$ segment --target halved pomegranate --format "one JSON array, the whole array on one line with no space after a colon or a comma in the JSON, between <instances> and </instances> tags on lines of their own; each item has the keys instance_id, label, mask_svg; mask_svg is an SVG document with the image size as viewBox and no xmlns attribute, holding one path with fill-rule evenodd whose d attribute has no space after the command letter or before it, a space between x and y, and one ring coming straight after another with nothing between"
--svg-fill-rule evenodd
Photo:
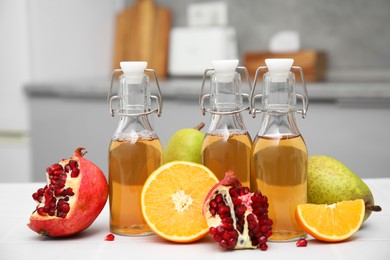
<instances>
[{"instance_id":1,"label":"halved pomegranate","mask_svg":"<svg viewBox=\"0 0 390 260\"><path fill-rule=\"evenodd\" d=\"M225 173L225 178L211 189L205 200L203 208L203 213L209 227L209 231L215 240L221 247L229 249L259 248L266 251L268 247L266 243L268 239L272 234L272 220L268 218L268 199L258 191L251 193L248 187L243 187L233 171L229 171Z\"/></svg>"},{"instance_id":2,"label":"halved pomegranate","mask_svg":"<svg viewBox=\"0 0 390 260\"><path fill-rule=\"evenodd\" d=\"M38 202L36 209L31 215L28 227L39 234L54 237L60 237L73 235L82 231L90 226L98 216L104 207L108 197L108 186L107 181L102 171L94 164L83 157L86 152L84 148L77 148L74 153L73 157L69 159L64 159L59 162L52 165L46 169L47 183L43 188L39 188L32 196L34 200Z\"/></svg>"}]
</instances>

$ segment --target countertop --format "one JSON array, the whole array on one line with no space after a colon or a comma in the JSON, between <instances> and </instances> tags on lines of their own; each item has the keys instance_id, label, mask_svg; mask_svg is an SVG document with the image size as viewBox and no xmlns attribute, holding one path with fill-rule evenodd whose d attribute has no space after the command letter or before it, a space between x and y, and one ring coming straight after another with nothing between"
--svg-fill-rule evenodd
<instances>
[{"instance_id":1,"label":"countertop","mask_svg":"<svg viewBox=\"0 0 390 260\"><path fill-rule=\"evenodd\" d=\"M372 214L357 233L347 241L338 243L325 243L317 241L308 236L308 247L296 247L295 242L283 243L274 243L268 242L269 247L267 251L253 250L243 250L227 251L222 249L207 236L198 242L187 244L178 244L165 241L155 235L144 237L132 237L116 236L115 240L110 242L103 240L109 232L108 204L95 222L86 230L76 236L64 239L52 239L40 236L28 229L27 225L29 217L36 205L30 195L44 184L40 183L0 184L0 192L3 202L0 208L0 259L6 260L17 259L54 259L58 260L65 259L99 259L104 260L115 259L227 259L300 259L327 259L363 259L387 259L390 255L390 178L382 178L380 179L364 179L372 191L377 204L382 206L382 212Z\"/></svg>"},{"instance_id":2,"label":"countertop","mask_svg":"<svg viewBox=\"0 0 390 260\"><path fill-rule=\"evenodd\" d=\"M352 100L376 100L374 101L383 100L390 103L390 82L357 82L353 83L341 82L317 82L306 84L310 100ZM107 98L109 83L108 79L94 79L92 80L75 80L52 82L31 82L26 84L25 88L29 96L44 96L59 97L82 98ZM188 99L198 99L202 82L202 78L194 77L180 77L178 78L168 78L164 80L159 80L159 82L164 99L171 99L175 98ZM247 83L243 82L243 88L248 93L248 87ZM302 92L301 87L298 82L298 92ZM257 91L261 86L259 84L256 87Z\"/></svg>"}]
</instances>

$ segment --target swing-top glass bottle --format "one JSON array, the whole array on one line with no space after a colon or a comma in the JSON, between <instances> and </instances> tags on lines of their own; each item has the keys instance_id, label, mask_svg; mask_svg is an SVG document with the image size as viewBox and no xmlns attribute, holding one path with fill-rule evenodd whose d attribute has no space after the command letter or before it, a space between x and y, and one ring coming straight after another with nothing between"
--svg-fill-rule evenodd
<instances>
[{"instance_id":1,"label":"swing-top glass bottle","mask_svg":"<svg viewBox=\"0 0 390 260\"><path fill-rule=\"evenodd\" d=\"M307 171L308 155L305 143L298 129L295 118L295 113L300 112L304 118L308 107L308 99L302 69L293 65L293 59L266 59L266 66L257 69L251 96L251 112L254 117L259 112L263 112L261 127L254 141L252 149L251 174L257 181L252 183L252 189L258 189L269 198L269 215L274 223L270 241L291 241L305 236L304 231L300 228L295 219L295 210L297 205L307 201ZM262 69L268 69L263 78L262 94L254 95L257 80L257 76ZM303 95L297 94L295 86L295 75L290 69L300 71L303 88ZM261 97L262 105L260 109L255 108L255 100ZM302 109L297 109L297 96L302 102Z\"/></svg>"},{"instance_id":2,"label":"swing-top glass bottle","mask_svg":"<svg viewBox=\"0 0 390 260\"><path fill-rule=\"evenodd\" d=\"M122 235L135 236L148 235L153 233L145 222L142 216L140 198L143 185L149 175L162 164L162 147L159 139L152 127L149 121L149 115L156 112L159 117L161 115L162 103L161 94L156 75L154 71L150 69L146 69L147 62L121 62L121 69L114 70L108 98L110 112L112 116L119 115L119 124L111 140L109 150L109 195L110 217L110 229L113 233ZM152 95L149 84L149 78L144 72L149 72L153 73L157 84L158 96ZM114 78L118 72L124 72L119 78L120 83L119 86L118 95L112 95ZM155 100L157 107L156 109L151 109L151 100ZM114 103L118 103L118 109L113 108Z\"/></svg>"}]
</instances>

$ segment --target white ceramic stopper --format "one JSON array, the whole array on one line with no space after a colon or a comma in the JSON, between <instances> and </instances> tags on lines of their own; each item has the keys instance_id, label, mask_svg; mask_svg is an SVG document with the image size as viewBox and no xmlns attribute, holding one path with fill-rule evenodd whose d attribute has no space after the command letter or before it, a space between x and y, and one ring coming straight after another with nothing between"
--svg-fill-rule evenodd
<instances>
[{"instance_id":1,"label":"white ceramic stopper","mask_svg":"<svg viewBox=\"0 0 390 260\"><path fill-rule=\"evenodd\" d=\"M218 81L223 82L229 82L233 81L234 75L235 72L239 61L237 60L213 60L212 63L216 74L218 78Z\"/></svg>"},{"instance_id":2,"label":"white ceramic stopper","mask_svg":"<svg viewBox=\"0 0 390 260\"><path fill-rule=\"evenodd\" d=\"M145 61L123 61L125 62L120 62L120 66L126 78L126 82L129 84L141 84L144 76L144 70L145 70L147 66L147 62Z\"/></svg>"},{"instance_id":3,"label":"white ceramic stopper","mask_svg":"<svg viewBox=\"0 0 390 260\"><path fill-rule=\"evenodd\" d=\"M265 59L265 62L269 71L272 83L273 82L286 82L287 80L289 71L290 71L294 61L293 59L283 58L275 58L273 59Z\"/></svg>"}]
</instances>

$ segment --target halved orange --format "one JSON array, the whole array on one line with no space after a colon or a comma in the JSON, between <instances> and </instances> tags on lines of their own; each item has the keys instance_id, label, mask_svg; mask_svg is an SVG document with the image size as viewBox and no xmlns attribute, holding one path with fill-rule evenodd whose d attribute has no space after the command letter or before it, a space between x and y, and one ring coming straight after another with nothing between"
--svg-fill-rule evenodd
<instances>
[{"instance_id":1,"label":"halved orange","mask_svg":"<svg viewBox=\"0 0 390 260\"><path fill-rule=\"evenodd\" d=\"M365 210L365 203L361 198L356 200L348 201L344 201L329 205L325 204L302 204L297 206L296 213L296 220L303 230L318 240L329 242L339 242L347 239L359 230L363 222Z\"/></svg>"},{"instance_id":2,"label":"halved orange","mask_svg":"<svg viewBox=\"0 0 390 260\"><path fill-rule=\"evenodd\" d=\"M161 237L170 241L182 243L192 242L198 240L203 237L208 233L208 227L202 212L203 203L208 192L218 181L215 175L206 167L200 164L183 161L174 161L163 165L157 169L149 176L144 185L141 196L141 205L144 218L147 223L154 232Z\"/></svg>"}]
</instances>

